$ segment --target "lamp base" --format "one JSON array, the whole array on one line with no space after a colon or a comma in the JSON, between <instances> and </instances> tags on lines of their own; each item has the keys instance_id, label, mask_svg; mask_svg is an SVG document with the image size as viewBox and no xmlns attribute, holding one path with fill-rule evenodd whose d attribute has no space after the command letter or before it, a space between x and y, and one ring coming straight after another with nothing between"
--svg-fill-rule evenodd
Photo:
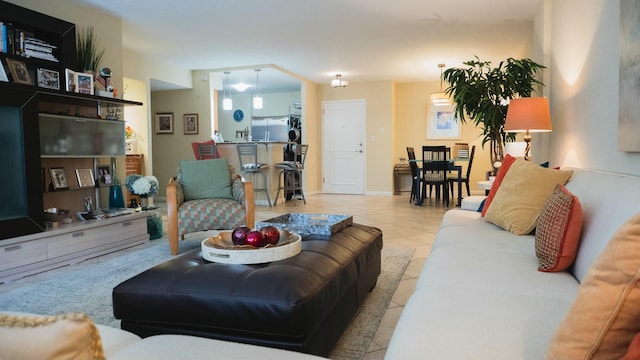
<instances>
[{"instance_id":1,"label":"lamp base","mask_svg":"<svg viewBox=\"0 0 640 360\"><path fill-rule=\"evenodd\" d=\"M532 159L532 157L530 153L531 147L531 135L527 132L523 139L525 141L526 145L525 149L524 160L529 161L533 160Z\"/></svg>"}]
</instances>

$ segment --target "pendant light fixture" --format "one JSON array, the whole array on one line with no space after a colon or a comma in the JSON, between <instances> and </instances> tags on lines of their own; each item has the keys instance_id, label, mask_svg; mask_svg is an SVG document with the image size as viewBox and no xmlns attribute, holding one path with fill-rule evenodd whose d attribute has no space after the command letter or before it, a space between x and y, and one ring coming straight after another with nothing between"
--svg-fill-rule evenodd
<instances>
[{"instance_id":1,"label":"pendant light fixture","mask_svg":"<svg viewBox=\"0 0 640 360\"><path fill-rule=\"evenodd\" d=\"M229 81L229 76L230 72L226 71L224 72L225 76L225 80L223 83L223 110L232 110L233 105L232 103L232 99L230 98Z\"/></svg>"},{"instance_id":2,"label":"pendant light fixture","mask_svg":"<svg viewBox=\"0 0 640 360\"><path fill-rule=\"evenodd\" d=\"M342 79L342 75L340 74L336 74L336 79L333 79L331 82L331 86L335 88L338 87L346 87L349 85L349 81L345 80Z\"/></svg>"},{"instance_id":3,"label":"pendant light fixture","mask_svg":"<svg viewBox=\"0 0 640 360\"><path fill-rule=\"evenodd\" d=\"M263 107L263 99L260 95L259 82L259 73L262 69L255 69L256 75L256 93L253 99L253 108L256 109L262 109Z\"/></svg>"},{"instance_id":4,"label":"pendant light fixture","mask_svg":"<svg viewBox=\"0 0 640 360\"><path fill-rule=\"evenodd\" d=\"M453 104L450 98L443 90L443 80L442 76L443 70L442 70L445 66L445 64L437 64L440 69L440 91L431 94L431 101L432 105L437 106L445 106Z\"/></svg>"}]
</instances>

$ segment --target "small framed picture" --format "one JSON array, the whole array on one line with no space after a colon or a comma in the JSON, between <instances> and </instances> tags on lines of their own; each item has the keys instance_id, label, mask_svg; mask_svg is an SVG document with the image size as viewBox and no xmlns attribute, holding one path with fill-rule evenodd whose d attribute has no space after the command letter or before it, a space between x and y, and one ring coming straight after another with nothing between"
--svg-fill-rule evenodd
<instances>
[{"instance_id":1,"label":"small framed picture","mask_svg":"<svg viewBox=\"0 0 640 360\"><path fill-rule=\"evenodd\" d=\"M174 124L173 113L155 113L155 124L156 134L172 134L174 131Z\"/></svg>"},{"instance_id":2,"label":"small framed picture","mask_svg":"<svg viewBox=\"0 0 640 360\"><path fill-rule=\"evenodd\" d=\"M8 82L9 80L6 72L1 60L0 61L0 81L4 82Z\"/></svg>"},{"instance_id":3,"label":"small framed picture","mask_svg":"<svg viewBox=\"0 0 640 360\"><path fill-rule=\"evenodd\" d=\"M60 88L60 79L59 74L57 71L41 68L37 68L37 78L38 86L43 88L59 90Z\"/></svg>"},{"instance_id":4,"label":"small framed picture","mask_svg":"<svg viewBox=\"0 0 640 360\"><path fill-rule=\"evenodd\" d=\"M185 114L184 117L184 133L185 135L194 134L198 134L199 130L198 118L198 114Z\"/></svg>"},{"instance_id":5,"label":"small framed picture","mask_svg":"<svg viewBox=\"0 0 640 360\"><path fill-rule=\"evenodd\" d=\"M110 166L98 166L97 170L98 172L97 181L99 185L111 185L112 180L110 172L111 170Z\"/></svg>"},{"instance_id":6,"label":"small framed picture","mask_svg":"<svg viewBox=\"0 0 640 360\"><path fill-rule=\"evenodd\" d=\"M76 75L76 82L78 91L75 92L85 94L89 94L94 95L94 81L93 74L83 73L78 72Z\"/></svg>"},{"instance_id":7,"label":"small framed picture","mask_svg":"<svg viewBox=\"0 0 640 360\"><path fill-rule=\"evenodd\" d=\"M6 58L7 64L9 68L11 74L13 78L14 83L26 84L31 85L32 83L31 78L26 67L25 62L9 58Z\"/></svg>"},{"instance_id":8,"label":"small framed picture","mask_svg":"<svg viewBox=\"0 0 640 360\"><path fill-rule=\"evenodd\" d=\"M65 175L64 168L60 167L51 167L53 168L49 168L50 175L54 190L56 190L69 189L69 188Z\"/></svg>"},{"instance_id":9,"label":"small framed picture","mask_svg":"<svg viewBox=\"0 0 640 360\"><path fill-rule=\"evenodd\" d=\"M84 188L95 187L95 183L92 170L90 169L77 169L75 170L78 183L79 188Z\"/></svg>"},{"instance_id":10,"label":"small framed picture","mask_svg":"<svg viewBox=\"0 0 640 360\"><path fill-rule=\"evenodd\" d=\"M65 69L65 77L66 81L65 86L65 90L69 92L78 92L77 83L76 72L70 69Z\"/></svg>"}]
</instances>

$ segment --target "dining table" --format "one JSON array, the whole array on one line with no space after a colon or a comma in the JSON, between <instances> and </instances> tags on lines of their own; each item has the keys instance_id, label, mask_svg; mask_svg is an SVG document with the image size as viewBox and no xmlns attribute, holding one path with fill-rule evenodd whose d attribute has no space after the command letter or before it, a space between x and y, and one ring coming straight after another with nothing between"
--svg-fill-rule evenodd
<instances>
[{"instance_id":1,"label":"dining table","mask_svg":"<svg viewBox=\"0 0 640 360\"><path fill-rule=\"evenodd\" d=\"M457 172L457 182L458 186L457 197L457 204L456 206L460 207L462 200L462 165L455 165L456 162L468 162L470 158L452 158L448 159L449 165L449 171L453 171ZM422 187L420 181L423 177L423 170L422 166L418 166L419 173L416 186L416 205L423 205L422 196ZM414 162L417 164L423 164L424 161L421 159L417 159L413 160L409 160L409 162ZM448 194L445 195L448 196Z\"/></svg>"}]
</instances>

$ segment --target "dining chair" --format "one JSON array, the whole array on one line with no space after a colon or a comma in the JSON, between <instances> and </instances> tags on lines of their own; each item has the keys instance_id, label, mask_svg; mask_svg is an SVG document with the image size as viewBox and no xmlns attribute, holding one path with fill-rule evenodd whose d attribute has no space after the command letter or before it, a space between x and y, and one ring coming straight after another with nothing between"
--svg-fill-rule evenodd
<instances>
[{"instance_id":1,"label":"dining chair","mask_svg":"<svg viewBox=\"0 0 640 360\"><path fill-rule=\"evenodd\" d=\"M429 196L430 198L434 186L436 189L436 201L438 203L442 194L443 202L447 207L449 204L449 196L447 175L449 168L448 153L449 151L446 146L423 146L422 149L423 154L422 179L422 193L423 199L426 195L427 185L429 188Z\"/></svg>"},{"instance_id":2,"label":"dining chair","mask_svg":"<svg viewBox=\"0 0 640 360\"><path fill-rule=\"evenodd\" d=\"M415 152L413 147L406 147L407 151L410 168L411 169L412 183L410 198L410 203L415 199L416 201L419 195L419 191L421 184L420 171L416 162Z\"/></svg>"},{"instance_id":3,"label":"dining chair","mask_svg":"<svg viewBox=\"0 0 640 360\"><path fill-rule=\"evenodd\" d=\"M208 159L212 159L217 158L217 147L215 144L199 143L197 145L197 149L199 157L199 159L203 160Z\"/></svg>"},{"instance_id":4,"label":"dining chair","mask_svg":"<svg viewBox=\"0 0 640 360\"><path fill-rule=\"evenodd\" d=\"M461 176L460 181L466 185L467 196L470 196L470 186L469 181L475 153L475 149L476 147L477 146L473 145L470 152L469 157L468 165L466 171L466 175ZM458 179L450 178L449 180L450 184L449 185L451 190L451 195L453 198L453 195L454 183L458 181Z\"/></svg>"}]
</instances>

